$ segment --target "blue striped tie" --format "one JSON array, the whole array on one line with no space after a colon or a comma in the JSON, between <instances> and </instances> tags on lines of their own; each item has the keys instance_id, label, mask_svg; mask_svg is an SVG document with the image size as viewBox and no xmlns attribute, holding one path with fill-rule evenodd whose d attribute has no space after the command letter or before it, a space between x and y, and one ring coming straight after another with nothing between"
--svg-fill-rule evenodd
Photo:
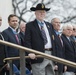
<instances>
[{"instance_id":1,"label":"blue striped tie","mask_svg":"<svg viewBox=\"0 0 76 75\"><path fill-rule=\"evenodd\" d=\"M44 29L43 25L45 24L41 22L40 26L41 24L41 33L44 40L44 44L48 43L47 42L47 39Z\"/></svg>"}]
</instances>

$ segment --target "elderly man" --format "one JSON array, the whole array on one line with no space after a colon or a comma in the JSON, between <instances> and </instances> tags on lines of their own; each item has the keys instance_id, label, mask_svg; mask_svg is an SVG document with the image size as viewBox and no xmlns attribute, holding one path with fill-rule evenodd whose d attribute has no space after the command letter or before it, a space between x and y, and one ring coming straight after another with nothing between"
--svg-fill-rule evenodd
<instances>
[{"instance_id":1,"label":"elderly man","mask_svg":"<svg viewBox=\"0 0 76 75\"><path fill-rule=\"evenodd\" d=\"M35 11L35 13L36 19L33 21L26 24L25 39L25 47L27 47L41 52L46 53L50 55L52 54L52 42L51 33L52 27L51 29L51 24L45 21L44 20L46 13L46 12L50 10L48 7L47 9L43 3L39 3L36 7L33 7L29 10L34 11ZM29 55L31 59L31 63L33 75L54 75L53 64L54 63L50 60L41 58L36 58L36 54L32 53L28 53L28 55Z\"/></svg>"},{"instance_id":2,"label":"elderly man","mask_svg":"<svg viewBox=\"0 0 76 75\"><path fill-rule=\"evenodd\" d=\"M24 46L24 39L25 33L26 23L25 22L21 22L19 27L20 29L20 33L19 33L21 40L21 45Z\"/></svg>"},{"instance_id":3,"label":"elderly man","mask_svg":"<svg viewBox=\"0 0 76 75\"><path fill-rule=\"evenodd\" d=\"M72 41L75 42L76 42L76 25L72 25L73 27L73 32L71 38Z\"/></svg>"},{"instance_id":4,"label":"elderly man","mask_svg":"<svg viewBox=\"0 0 76 75\"><path fill-rule=\"evenodd\" d=\"M75 62L75 51L74 44L70 39L71 34L72 35L73 30L73 26L69 24L67 24L63 26L62 38L65 46L65 59L70 61ZM75 74L74 71L75 73L75 68L69 67L70 66L65 66L64 73L64 75L75 75Z\"/></svg>"},{"instance_id":5,"label":"elderly man","mask_svg":"<svg viewBox=\"0 0 76 75\"><path fill-rule=\"evenodd\" d=\"M65 54L64 53L65 51L63 42L61 38L60 27L61 26L60 22L61 22L59 18L55 17L57 18L53 18L51 21L52 27L53 25L53 30L54 40L54 44L55 48L54 46L55 49L53 49L53 55L61 58L64 58ZM54 69L56 72L55 71L56 75L63 75L63 67L64 69L63 65L64 64L62 64L55 62L55 66Z\"/></svg>"},{"instance_id":6,"label":"elderly man","mask_svg":"<svg viewBox=\"0 0 76 75\"><path fill-rule=\"evenodd\" d=\"M76 25L75 24L71 25L73 26L73 32L71 37L70 38L71 40L74 44L75 52L75 56L76 54ZM76 60L76 56L75 57ZM75 72L76 74L76 71Z\"/></svg>"}]
</instances>

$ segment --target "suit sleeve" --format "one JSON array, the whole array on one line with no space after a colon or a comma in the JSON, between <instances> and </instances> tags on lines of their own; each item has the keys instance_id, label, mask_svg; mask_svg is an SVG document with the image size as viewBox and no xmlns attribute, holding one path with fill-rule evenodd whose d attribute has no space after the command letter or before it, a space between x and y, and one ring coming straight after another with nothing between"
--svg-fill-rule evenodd
<instances>
[{"instance_id":1,"label":"suit sleeve","mask_svg":"<svg viewBox=\"0 0 76 75\"><path fill-rule=\"evenodd\" d=\"M2 34L4 38L4 41L8 41L8 37L6 33L3 31ZM7 45L6 47L5 45L5 52L7 58L8 56Z\"/></svg>"},{"instance_id":2,"label":"suit sleeve","mask_svg":"<svg viewBox=\"0 0 76 75\"><path fill-rule=\"evenodd\" d=\"M25 35L24 39L25 43L25 47L31 48L31 30L29 26L31 25L27 24L26 25Z\"/></svg>"}]
</instances>

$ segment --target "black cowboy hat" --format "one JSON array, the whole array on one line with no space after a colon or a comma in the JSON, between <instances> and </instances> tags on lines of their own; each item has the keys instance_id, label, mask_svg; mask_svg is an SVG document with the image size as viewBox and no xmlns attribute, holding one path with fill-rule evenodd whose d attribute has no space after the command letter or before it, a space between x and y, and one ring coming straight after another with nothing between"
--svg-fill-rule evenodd
<instances>
[{"instance_id":1,"label":"black cowboy hat","mask_svg":"<svg viewBox=\"0 0 76 75\"><path fill-rule=\"evenodd\" d=\"M45 5L43 3L39 3L36 7L35 9L35 7L31 7L30 9L31 11L42 10L49 11L51 9L49 8L45 8Z\"/></svg>"}]
</instances>

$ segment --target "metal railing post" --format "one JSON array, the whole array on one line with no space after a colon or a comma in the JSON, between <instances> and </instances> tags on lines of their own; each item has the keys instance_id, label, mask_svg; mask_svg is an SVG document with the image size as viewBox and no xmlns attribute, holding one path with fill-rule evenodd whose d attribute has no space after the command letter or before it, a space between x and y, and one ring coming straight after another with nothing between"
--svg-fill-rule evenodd
<instances>
[{"instance_id":1,"label":"metal railing post","mask_svg":"<svg viewBox=\"0 0 76 75\"><path fill-rule=\"evenodd\" d=\"M25 51L20 50L20 71L21 75L26 75L25 68Z\"/></svg>"},{"instance_id":2,"label":"metal railing post","mask_svg":"<svg viewBox=\"0 0 76 75\"><path fill-rule=\"evenodd\" d=\"M9 72L10 75L13 75L13 67L12 60L10 60L8 61L10 69Z\"/></svg>"}]
</instances>

